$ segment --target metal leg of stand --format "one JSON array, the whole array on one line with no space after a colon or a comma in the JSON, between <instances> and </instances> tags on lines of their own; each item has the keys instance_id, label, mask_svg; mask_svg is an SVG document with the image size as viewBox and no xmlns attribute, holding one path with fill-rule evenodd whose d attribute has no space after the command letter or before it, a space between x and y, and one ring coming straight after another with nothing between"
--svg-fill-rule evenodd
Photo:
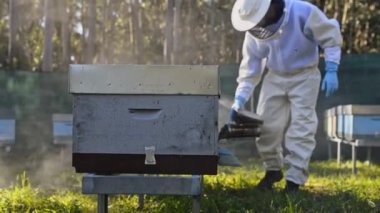
<instances>
[{"instance_id":1,"label":"metal leg of stand","mask_svg":"<svg viewBox=\"0 0 380 213\"><path fill-rule=\"evenodd\" d=\"M357 174L356 159L356 148L353 144L352 147L352 172L355 174Z\"/></svg>"},{"instance_id":2,"label":"metal leg of stand","mask_svg":"<svg viewBox=\"0 0 380 213\"><path fill-rule=\"evenodd\" d=\"M201 197L200 195L198 196L193 196L193 204L192 213L198 213L200 212L201 204Z\"/></svg>"},{"instance_id":3,"label":"metal leg of stand","mask_svg":"<svg viewBox=\"0 0 380 213\"><path fill-rule=\"evenodd\" d=\"M368 166L371 166L371 149L372 151L371 147L368 147L367 150L367 156Z\"/></svg>"},{"instance_id":4,"label":"metal leg of stand","mask_svg":"<svg viewBox=\"0 0 380 213\"><path fill-rule=\"evenodd\" d=\"M139 194L138 197L138 202L139 202L138 206L138 210L143 210L144 206L144 194ZM138 175L141 176L143 179L144 175L145 174L143 174Z\"/></svg>"},{"instance_id":5,"label":"metal leg of stand","mask_svg":"<svg viewBox=\"0 0 380 213\"><path fill-rule=\"evenodd\" d=\"M101 213L108 213L108 195L106 194L98 194L98 211L96 212Z\"/></svg>"},{"instance_id":6,"label":"metal leg of stand","mask_svg":"<svg viewBox=\"0 0 380 213\"><path fill-rule=\"evenodd\" d=\"M139 194L138 196L139 200L138 198L139 202L138 210L143 210L144 206L144 195L143 194Z\"/></svg>"},{"instance_id":7,"label":"metal leg of stand","mask_svg":"<svg viewBox=\"0 0 380 213\"><path fill-rule=\"evenodd\" d=\"M337 160L338 166L340 166L341 158L341 142L338 142L337 145Z\"/></svg>"},{"instance_id":8,"label":"metal leg of stand","mask_svg":"<svg viewBox=\"0 0 380 213\"><path fill-rule=\"evenodd\" d=\"M193 196L193 204L192 213L200 213L201 205L202 190L203 184L203 176L200 176L200 191L199 195L197 195Z\"/></svg>"},{"instance_id":9,"label":"metal leg of stand","mask_svg":"<svg viewBox=\"0 0 380 213\"><path fill-rule=\"evenodd\" d=\"M331 142L328 142L328 159L331 160L332 158L332 147Z\"/></svg>"}]
</instances>

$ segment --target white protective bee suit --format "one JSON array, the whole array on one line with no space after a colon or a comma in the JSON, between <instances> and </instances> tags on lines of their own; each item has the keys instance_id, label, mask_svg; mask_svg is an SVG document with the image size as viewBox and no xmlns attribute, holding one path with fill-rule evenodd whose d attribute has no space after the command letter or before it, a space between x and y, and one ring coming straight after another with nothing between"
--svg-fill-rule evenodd
<instances>
[{"instance_id":1,"label":"white protective bee suit","mask_svg":"<svg viewBox=\"0 0 380 213\"><path fill-rule=\"evenodd\" d=\"M286 179L303 186L308 176L308 167L309 161L316 144L315 135L318 123L315 108L320 86L321 75L318 69L319 57L318 45L324 50L325 61L330 61L339 64L340 60L342 40L338 22L332 19L328 19L317 7L307 2L295 0L285 0L284 14L279 22L268 27L276 30L275 34L267 39L258 39L246 31L243 47L243 58L240 65L238 81L235 97L243 98L246 102L250 97L256 85L260 82L265 65L269 70L263 81L257 109L257 113L262 116L264 122L261 136L257 143L258 150L263 160L265 170L282 170L284 162L288 164L289 168L286 173ZM284 160L282 146L283 140L289 153Z\"/></svg>"}]
</instances>

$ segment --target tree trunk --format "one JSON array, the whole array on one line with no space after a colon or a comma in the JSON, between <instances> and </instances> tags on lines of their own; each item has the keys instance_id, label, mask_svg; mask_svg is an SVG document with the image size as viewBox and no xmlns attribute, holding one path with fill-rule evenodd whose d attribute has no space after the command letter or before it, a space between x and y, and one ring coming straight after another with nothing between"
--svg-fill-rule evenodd
<instances>
[{"instance_id":1,"label":"tree trunk","mask_svg":"<svg viewBox=\"0 0 380 213\"><path fill-rule=\"evenodd\" d=\"M107 42L107 31L106 27L108 18L108 0L103 0L103 19L101 25L101 29L102 39L100 51L100 63L107 63L107 58L106 56L108 51Z\"/></svg>"},{"instance_id":2,"label":"tree trunk","mask_svg":"<svg viewBox=\"0 0 380 213\"><path fill-rule=\"evenodd\" d=\"M164 60L165 64L172 64L172 60L173 42L173 8L174 0L167 0L167 5L166 24L165 34L164 53Z\"/></svg>"},{"instance_id":3,"label":"tree trunk","mask_svg":"<svg viewBox=\"0 0 380 213\"><path fill-rule=\"evenodd\" d=\"M334 0L334 8L335 12L334 14L334 18L338 20L340 19L340 13L341 15L340 10L341 10L340 7L339 2L338 0Z\"/></svg>"},{"instance_id":4,"label":"tree trunk","mask_svg":"<svg viewBox=\"0 0 380 213\"><path fill-rule=\"evenodd\" d=\"M221 26L221 33L219 33L220 39L220 55L219 60L224 61L228 61L228 54L226 50L227 50L227 37L226 22L224 18L222 18L221 21L222 21ZM219 61L216 62L219 63Z\"/></svg>"},{"instance_id":5,"label":"tree trunk","mask_svg":"<svg viewBox=\"0 0 380 213\"><path fill-rule=\"evenodd\" d=\"M120 8L120 17L123 21L123 23L120 28L120 32L122 32L122 36L121 43L119 47L121 48L120 55L118 55L119 60L118 63L125 63L127 62L129 58L129 54L128 53L130 48L129 47L130 36L129 29L130 19L129 10L129 6L128 1L122 1Z\"/></svg>"},{"instance_id":6,"label":"tree trunk","mask_svg":"<svg viewBox=\"0 0 380 213\"><path fill-rule=\"evenodd\" d=\"M81 0L81 5L80 10L81 8L80 15L81 13L80 22L79 24L83 25L82 26L81 43L82 47L80 57L80 63L85 63L86 59L86 50L87 46L86 37L85 35L87 34L87 25L89 24L85 23L89 20L86 17L86 11L85 2L88 0Z\"/></svg>"},{"instance_id":7,"label":"tree trunk","mask_svg":"<svg viewBox=\"0 0 380 213\"><path fill-rule=\"evenodd\" d=\"M176 64L180 63L181 51L181 10L182 0L175 0L175 4L174 23L174 28L173 47L173 52L172 56L173 56L172 62L175 64Z\"/></svg>"},{"instance_id":8,"label":"tree trunk","mask_svg":"<svg viewBox=\"0 0 380 213\"><path fill-rule=\"evenodd\" d=\"M132 0L128 0L128 5L129 3L128 10L128 14L129 32L129 46L132 51L131 51L132 53L130 57L131 58L133 58L135 54L134 42L135 38L134 39L133 20L134 20L132 12L133 7L132 4Z\"/></svg>"},{"instance_id":9,"label":"tree trunk","mask_svg":"<svg viewBox=\"0 0 380 213\"><path fill-rule=\"evenodd\" d=\"M208 63L213 64L217 63L216 62L217 54L218 36L216 36L216 13L215 0L211 0L210 5L210 11L211 15L210 20L210 28L208 36L210 42L209 44L211 45L210 50L211 50L209 54L208 61Z\"/></svg>"},{"instance_id":10,"label":"tree trunk","mask_svg":"<svg viewBox=\"0 0 380 213\"><path fill-rule=\"evenodd\" d=\"M42 71L46 72L47 71L52 71L52 63L53 45L52 40L54 27L53 29L53 15L54 1L50 0L45 0L44 10L45 18L44 42L44 48L42 66Z\"/></svg>"},{"instance_id":11,"label":"tree trunk","mask_svg":"<svg viewBox=\"0 0 380 213\"><path fill-rule=\"evenodd\" d=\"M115 21L116 19L115 15L115 11L117 8L118 2L117 2L114 0L109 2L109 8L111 8L111 13L109 13L110 17L109 16L110 23L109 21L110 29L108 40L108 56L107 54L108 59L108 63L115 63L114 60L115 46L114 48L115 26Z\"/></svg>"},{"instance_id":12,"label":"tree trunk","mask_svg":"<svg viewBox=\"0 0 380 213\"><path fill-rule=\"evenodd\" d=\"M142 36L140 24L141 21L139 16L140 10L139 0L132 0L132 11L131 9L132 17L131 16L132 20L133 40L134 59L136 63L141 63L142 55L141 56L142 48Z\"/></svg>"},{"instance_id":13,"label":"tree trunk","mask_svg":"<svg viewBox=\"0 0 380 213\"><path fill-rule=\"evenodd\" d=\"M343 33L345 34L347 30L349 20L348 16L349 18L348 11L349 13L350 3L348 2L346 2L347 0L344 3L343 12L341 22L342 27L341 25L342 34Z\"/></svg>"},{"instance_id":14,"label":"tree trunk","mask_svg":"<svg viewBox=\"0 0 380 213\"><path fill-rule=\"evenodd\" d=\"M17 17L18 13L17 8L17 0L9 0L9 34L8 53L8 61L10 69L14 69L15 68L15 64L16 58L15 59L17 48L16 50L17 42L17 32L18 24Z\"/></svg>"},{"instance_id":15,"label":"tree trunk","mask_svg":"<svg viewBox=\"0 0 380 213\"><path fill-rule=\"evenodd\" d=\"M59 8L59 12L61 23L61 34L62 54L62 65L64 70L67 70L70 62L70 42L69 25L68 18L67 5L66 1L64 1L58 0Z\"/></svg>"},{"instance_id":16,"label":"tree trunk","mask_svg":"<svg viewBox=\"0 0 380 213\"><path fill-rule=\"evenodd\" d=\"M356 39L355 38L355 31L354 33L356 26L355 24L356 20L356 1L354 0L350 0L351 10L351 20L349 32L348 50L348 53L352 53L354 48L354 44Z\"/></svg>"},{"instance_id":17,"label":"tree trunk","mask_svg":"<svg viewBox=\"0 0 380 213\"><path fill-rule=\"evenodd\" d=\"M189 0L188 3L188 14L186 18L186 28L187 26L186 35L186 42L187 40L186 48L186 52L183 54L186 54L186 63L191 64L196 63L196 53L199 48L199 43L196 42L196 36L193 30L197 27L195 22L195 18L197 15L196 0Z\"/></svg>"},{"instance_id":18,"label":"tree trunk","mask_svg":"<svg viewBox=\"0 0 380 213\"><path fill-rule=\"evenodd\" d=\"M165 4L165 2L161 0L154 0L153 3L153 5L161 5L159 6L155 6L154 9L153 14L154 20L151 26L153 26L152 29L152 34L156 36L156 37L160 37L164 38L164 36L162 30L160 26L162 25L162 16L163 12L160 6ZM162 64L164 60L163 58L163 54L155 54L152 59L152 62L155 64Z\"/></svg>"},{"instance_id":19,"label":"tree trunk","mask_svg":"<svg viewBox=\"0 0 380 213\"><path fill-rule=\"evenodd\" d=\"M88 25L89 29L88 34L88 38L87 40L88 42L86 46L86 58L85 62L92 65L94 56L95 49L96 29L96 0L89 0L89 6Z\"/></svg>"}]
</instances>

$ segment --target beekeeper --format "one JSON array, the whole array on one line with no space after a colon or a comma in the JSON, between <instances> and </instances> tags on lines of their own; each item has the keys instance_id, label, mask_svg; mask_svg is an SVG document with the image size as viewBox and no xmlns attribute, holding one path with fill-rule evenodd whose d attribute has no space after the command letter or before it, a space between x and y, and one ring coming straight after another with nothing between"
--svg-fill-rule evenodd
<instances>
[{"instance_id":1,"label":"beekeeper","mask_svg":"<svg viewBox=\"0 0 380 213\"><path fill-rule=\"evenodd\" d=\"M257 186L260 189L271 189L274 183L280 181L283 177L282 171L284 163L288 165L285 177L286 181L285 191L295 191L307 181L309 161L316 144L315 137L318 122L315 110L321 79L321 75L318 69L319 57L319 46L323 49L325 62L323 79L321 89L326 92L326 96L331 96L338 87L338 66L340 62L342 39L338 22L329 18L315 6L305 1L293 0L237 0L233 6L231 18L233 26L236 30L246 32L242 49L243 57L239 69L238 84L235 94L234 103L231 108L231 112L241 110L251 95L263 76L263 69L267 66L268 72L263 80L257 110L257 114L261 115L264 122L261 136L256 145L262 159L266 173ZM288 154L284 157L282 145L283 140ZM233 122L232 116L229 122Z\"/></svg>"}]
</instances>

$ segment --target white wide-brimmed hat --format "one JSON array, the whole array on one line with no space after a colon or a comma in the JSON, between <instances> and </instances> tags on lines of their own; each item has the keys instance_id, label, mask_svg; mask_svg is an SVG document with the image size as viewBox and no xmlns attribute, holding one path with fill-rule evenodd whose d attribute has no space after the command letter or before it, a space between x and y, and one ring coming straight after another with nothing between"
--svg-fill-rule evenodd
<instances>
[{"instance_id":1,"label":"white wide-brimmed hat","mask_svg":"<svg viewBox=\"0 0 380 213\"><path fill-rule=\"evenodd\" d=\"M239 31L246 31L256 26L261 20L265 15L269 8L271 0L236 0L232 10L231 17L232 24L235 29Z\"/></svg>"}]
</instances>

